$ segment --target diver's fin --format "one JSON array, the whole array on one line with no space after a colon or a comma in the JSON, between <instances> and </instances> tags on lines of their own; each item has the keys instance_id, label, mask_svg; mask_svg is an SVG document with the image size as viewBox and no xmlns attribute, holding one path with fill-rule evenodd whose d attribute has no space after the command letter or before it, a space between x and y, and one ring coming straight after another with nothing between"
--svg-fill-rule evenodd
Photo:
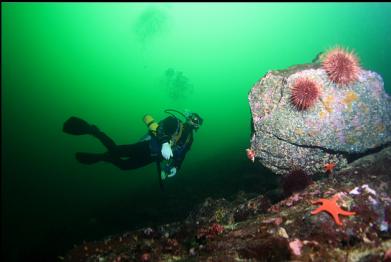
<instances>
[{"instance_id":1,"label":"diver's fin","mask_svg":"<svg viewBox=\"0 0 391 262\"><path fill-rule=\"evenodd\" d=\"M93 130L92 131L92 126L89 124L84 120L77 117L72 116L66 121L65 122L63 126L63 132L74 135L76 135L91 134Z\"/></svg>"},{"instance_id":2,"label":"diver's fin","mask_svg":"<svg viewBox=\"0 0 391 262\"><path fill-rule=\"evenodd\" d=\"M85 164L93 164L103 160L104 158L104 154L98 153L91 153L77 152L75 155L76 158L80 163Z\"/></svg>"}]
</instances>

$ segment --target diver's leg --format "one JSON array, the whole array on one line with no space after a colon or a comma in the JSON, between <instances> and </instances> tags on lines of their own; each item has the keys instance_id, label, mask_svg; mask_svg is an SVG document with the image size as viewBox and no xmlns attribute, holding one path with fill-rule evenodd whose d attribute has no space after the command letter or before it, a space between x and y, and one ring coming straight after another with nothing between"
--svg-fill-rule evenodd
<instances>
[{"instance_id":1,"label":"diver's leg","mask_svg":"<svg viewBox=\"0 0 391 262\"><path fill-rule=\"evenodd\" d=\"M155 158L151 156L149 145L149 141L145 141L137 143L128 145L123 145L115 146L111 148L105 153L94 153L76 152L76 158L80 163L87 164L93 164L102 161L108 162L113 164L119 168L123 170L135 169L141 167L142 167L155 161ZM122 159L121 157L126 157L126 159Z\"/></svg>"},{"instance_id":2,"label":"diver's leg","mask_svg":"<svg viewBox=\"0 0 391 262\"><path fill-rule=\"evenodd\" d=\"M101 142L110 146L115 145L113 141L102 133L99 130L96 126L91 125L86 121L80 118L72 116L64 122L63 129L64 132L73 135L83 135L88 134L93 135L100 138ZM86 164L93 164L102 160L103 160L103 154L86 153L82 152L77 152L75 155L76 159L81 163Z\"/></svg>"},{"instance_id":3,"label":"diver's leg","mask_svg":"<svg viewBox=\"0 0 391 262\"><path fill-rule=\"evenodd\" d=\"M97 126L93 125L91 125L91 130L90 134L95 137L109 150L111 150L116 147L116 145L114 141L110 137L100 130Z\"/></svg>"},{"instance_id":4,"label":"diver's leg","mask_svg":"<svg viewBox=\"0 0 391 262\"><path fill-rule=\"evenodd\" d=\"M118 145L114 147L109 149L111 155L119 157L131 157L136 158L140 155L146 155L146 154L150 155L149 141L140 141L142 142L134 143L135 144Z\"/></svg>"},{"instance_id":5,"label":"diver's leg","mask_svg":"<svg viewBox=\"0 0 391 262\"><path fill-rule=\"evenodd\" d=\"M80 163L89 165L92 164L105 160L105 154L99 153L90 153L80 152L76 152L75 156L76 158Z\"/></svg>"},{"instance_id":6,"label":"diver's leg","mask_svg":"<svg viewBox=\"0 0 391 262\"><path fill-rule=\"evenodd\" d=\"M100 140L101 143L108 149L110 149L116 146L113 140L100 130L97 126L89 124L88 122L80 118L72 116L66 121L65 122L63 126L63 131L66 133L74 135L83 135L88 134L93 136Z\"/></svg>"},{"instance_id":7,"label":"diver's leg","mask_svg":"<svg viewBox=\"0 0 391 262\"><path fill-rule=\"evenodd\" d=\"M91 125L86 121L80 118L73 116L72 116L64 122L63 127L63 132L73 135L82 135L87 134L91 132Z\"/></svg>"},{"instance_id":8,"label":"diver's leg","mask_svg":"<svg viewBox=\"0 0 391 262\"><path fill-rule=\"evenodd\" d=\"M112 163L118 167L123 170L135 169L146 165L152 163L156 159L153 157L151 157L151 154L148 141L141 142L129 145L123 145L117 146L111 150L106 153L104 161ZM127 157L127 159L121 159L121 157Z\"/></svg>"}]
</instances>

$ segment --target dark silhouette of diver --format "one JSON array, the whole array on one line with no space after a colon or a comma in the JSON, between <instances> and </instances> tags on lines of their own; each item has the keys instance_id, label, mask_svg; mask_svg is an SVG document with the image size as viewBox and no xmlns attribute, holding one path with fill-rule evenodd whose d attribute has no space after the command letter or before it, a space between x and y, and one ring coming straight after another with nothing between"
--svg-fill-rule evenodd
<instances>
[{"instance_id":1,"label":"dark silhouette of diver","mask_svg":"<svg viewBox=\"0 0 391 262\"><path fill-rule=\"evenodd\" d=\"M174 176L180 168L187 152L189 151L193 142L193 130L197 131L204 120L196 113L190 113L186 115L172 109L164 111L172 115L164 119L157 124L150 115L144 115L144 122L149 128L148 132L141 141L133 144L116 145L114 141L97 127L86 122L85 120L72 116L64 123L63 132L74 135L82 135L87 134L96 137L108 150L104 153L94 153L76 152L76 158L80 163L87 164L93 164L102 161L111 163L123 170L136 169L154 162L157 162L158 172L160 182L168 177ZM174 111L181 114L186 118L185 123L168 111Z\"/></svg>"}]
</instances>

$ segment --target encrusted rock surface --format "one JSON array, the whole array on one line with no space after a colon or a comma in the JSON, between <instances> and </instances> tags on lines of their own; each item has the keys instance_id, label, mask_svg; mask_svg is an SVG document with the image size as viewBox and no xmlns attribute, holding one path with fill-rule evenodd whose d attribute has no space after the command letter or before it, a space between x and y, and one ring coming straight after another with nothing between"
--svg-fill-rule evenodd
<instances>
[{"instance_id":1,"label":"encrusted rock surface","mask_svg":"<svg viewBox=\"0 0 391 262\"><path fill-rule=\"evenodd\" d=\"M102 240L83 243L77 246L61 259L65 261L140 261L144 262L155 261L314 261L389 261L391 252L391 168L391 147L387 147L380 152L358 159L336 174L333 179L323 177L306 188L278 202L272 203L264 195L252 196L243 193L238 195L234 201L208 198L183 221L159 226L154 225L134 231L108 237ZM340 216L342 226L337 225L331 216L324 211L314 216L310 213L318 207L311 202L320 198L329 198L339 194L338 205L344 210L356 212L355 216Z\"/></svg>"},{"instance_id":2,"label":"encrusted rock surface","mask_svg":"<svg viewBox=\"0 0 391 262\"><path fill-rule=\"evenodd\" d=\"M293 168L300 168L310 175L324 173L324 164L331 163L336 164L336 170L343 168L353 159L366 154L376 152L391 142L391 97L385 92L382 78L377 73L361 69L358 80L353 84L346 86L338 86L328 80L327 74L316 62L314 64L299 65L283 70L268 72L259 82L254 85L249 94L249 100L252 116L253 132L251 140L251 148L255 153L255 159L275 173L282 175L289 173ZM320 83L321 87L320 97L312 108L301 111L297 110L290 101L292 84L300 77L308 77Z\"/></svg>"}]
</instances>

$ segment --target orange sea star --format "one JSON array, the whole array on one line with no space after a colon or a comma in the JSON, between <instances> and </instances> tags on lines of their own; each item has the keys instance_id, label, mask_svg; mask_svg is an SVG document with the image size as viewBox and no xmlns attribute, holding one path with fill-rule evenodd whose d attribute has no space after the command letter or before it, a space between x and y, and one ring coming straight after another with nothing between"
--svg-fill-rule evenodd
<instances>
[{"instance_id":1,"label":"orange sea star","mask_svg":"<svg viewBox=\"0 0 391 262\"><path fill-rule=\"evenodd\" d=\"M332 172L333 168L334 169L336 165L335 163L328 163L324 165L325 171L328 172Z\"/></svg>"},{"instance_id":2,"label":"orange sea star","mask_svg":"<svg viewBox=\"0 0 391 262\"><path fill-rule=\"evenodd\" d=\"M338 193L331 198L332 199L327 199L321 198L315 201L312 201L313 204L321 204L323 205L317 208L317 209L312 211L311 214L314 215L319 213L323 211L327 212L332 215L333 218L338 225L342 225L342 223L340 220L338 215L350 216L355 215L355 212L351 212L347 211L341 209L336 202L339 198Z\"/></svg>"}]
</instances>

